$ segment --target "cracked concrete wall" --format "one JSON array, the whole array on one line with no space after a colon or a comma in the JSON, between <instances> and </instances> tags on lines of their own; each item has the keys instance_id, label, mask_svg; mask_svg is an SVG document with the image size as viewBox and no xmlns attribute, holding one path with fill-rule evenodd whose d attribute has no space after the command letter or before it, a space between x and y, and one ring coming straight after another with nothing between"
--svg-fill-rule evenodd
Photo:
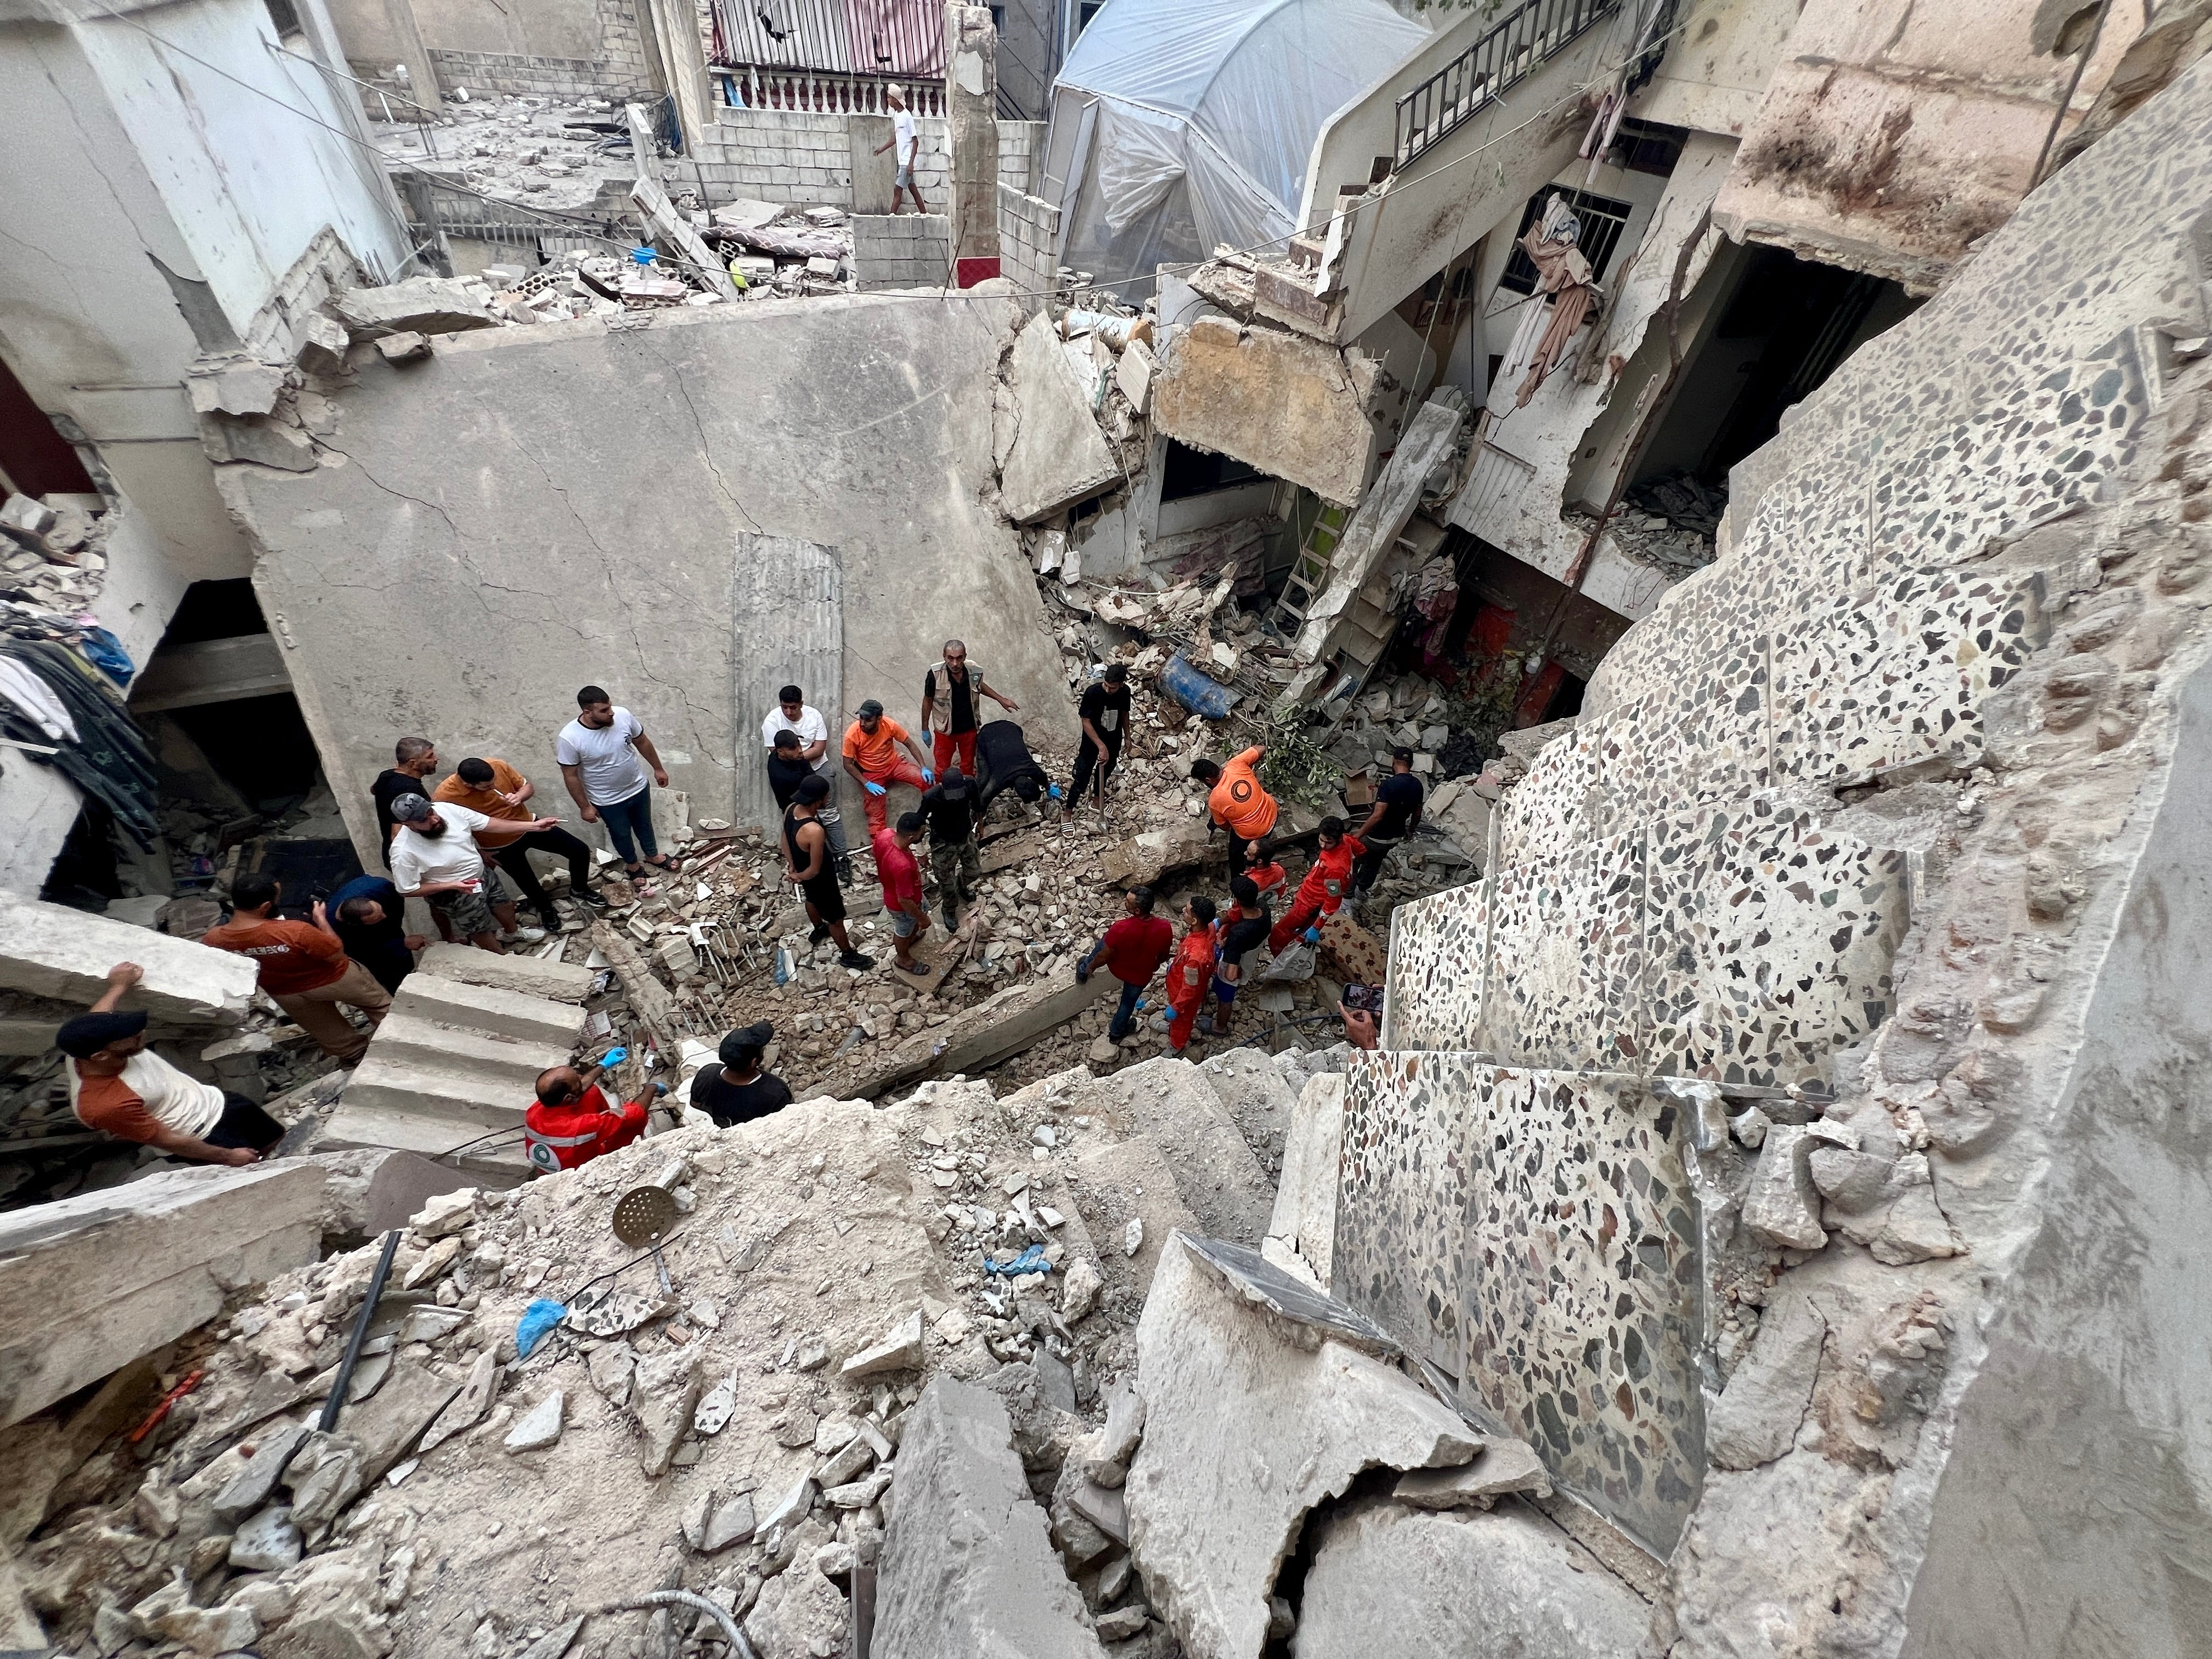
<instances>
[{"instance_id":1,"label":"cracked concrete wall","mask_svg":"<svg viewBox=\"0 0 2212 1659\"><path fill-rule=\"evenodd\" d=\"M758 767L760 708L737 706L733 633L772 641L776 618L736 614L740 535L793 537L836 549L842 569L843 686L805 688L835 726L871 695L913 728L926 669L951 635L1042 726L1066 717L1061 668L1017 539L991 504L992 393L1012 307L981 295L950 304L886 298L817 299L653 313L649 325L611 330L594 319L441 337L430 362L400 368L371 360L344 393L314 471L281 474L241 463L220 469L222 483L259 553L255 582L328 768L364 857L376 846L362 788L404 733L429 734L449 757L495 752L525 769L555 810L574 817L550 751L580 685L596 681L640 716L697 815L732 816L733 766Z\"/></svg>"}]
</instances>

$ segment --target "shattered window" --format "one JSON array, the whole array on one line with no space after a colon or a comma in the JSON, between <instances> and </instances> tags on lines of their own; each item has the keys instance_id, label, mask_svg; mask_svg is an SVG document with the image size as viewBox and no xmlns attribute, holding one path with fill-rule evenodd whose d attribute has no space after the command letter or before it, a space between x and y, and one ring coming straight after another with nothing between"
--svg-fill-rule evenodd
<instances>
[{"instance_id":1,"label":"shattered window","mask_svg":"<svg viewBox=\"0 0 2212 1659\"><path fill-rule=\"evenodd\" d=\"M1534 291L1538 274L1526 253L1517 246L1518 240L1540 216L1546 203L1554 192L1563 195L1583 226L1578 247L1589 263L1595 277L1601 282L1633 207L1631 203L1549 185L1530 198L1514 237L1517 244L1498 286L1525 295Z\"/></svg>"}]
</instances>

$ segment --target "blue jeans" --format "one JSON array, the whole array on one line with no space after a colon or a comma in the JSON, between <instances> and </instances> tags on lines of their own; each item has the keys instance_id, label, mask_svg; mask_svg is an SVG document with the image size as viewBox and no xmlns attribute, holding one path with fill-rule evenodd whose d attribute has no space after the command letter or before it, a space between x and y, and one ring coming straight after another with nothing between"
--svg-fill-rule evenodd
<instances>
[{"instance_id":1,"label":"blue jeans","mask_svg":"<svg viewBox=\"0 0 2212 1659\"><path fill-rule=\"evenodd\" d=\"M650 784L621 802L597 806L597 811L619 857L626 866L637 864L640 848L646 857L654 855L658 850L652 822L650 795Z\"/></svg>"},{"instance_id":2,"label":"blue jeans","mask_svg":"<svg viewBox=\"0 0 2212 1659\"><path fill-rule=\"evenodd\" d=\"M1108 1029L1108 1036L1117 1042L1127 1036L1133 1023L1146 987L1121 982L1119 1003Z\"/></svg>"}]
</instances>

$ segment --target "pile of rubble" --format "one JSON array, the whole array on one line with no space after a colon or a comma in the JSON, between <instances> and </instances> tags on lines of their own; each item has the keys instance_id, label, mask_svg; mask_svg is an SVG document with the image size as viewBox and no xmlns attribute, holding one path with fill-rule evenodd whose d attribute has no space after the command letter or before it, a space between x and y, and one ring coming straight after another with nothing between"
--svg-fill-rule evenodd
<instances>
[{"instance_id":1,"label":"pile of rubble","mask_svg":"<svg viewBox=\"0 0 2212 1659\"><path fill-rule=\"evenodd\" d=\"M1343 1050L1210 1063L1162 1060L1106 1079L1078 1068L1000 1098L975 1081L937 1082L890 1107L817 1099L737 1129L684 1128L511 1192L460 1191L432 1200L405 1232L333 1425L319 1426L380 1257L374 1244L285 1273L137 1370L137 1385L168 1405L147 1433L125 1439L143 1401L101 1401L106 1431L87 1437L84 1405L30 1419L0 1443L16 1480L0 1520L29 1601L64 1650L106 1656L252 1649L271 1659L332 1653L632 1654L659 1627L653 1651L720 1651L718 1610L738 1620L762 1659L837 1653L896 1532L924 1386L939 1376L976 1385L1010 1422L1019 1502L1048 1502L1063 1611L1131 1656L1176 1651L1147 1613L1146 1564L1113 1488L1127 1471L1139 1413L1127 1387L1154 1271L1178 1261L1177 1231L1256 1247L1271 1230L1272 1182L1304 1101L1340 1097ZM650 1254L622 1244L611 1224L617 1198L647 1183L672 1194L678 1218ZM709 1603L637 1607L653 1589L689 1592ZM563 1310L548 1335L531 1329L551 1302Z\"/></svg>"},{"instance_id":2,"label":"pile of rubble","mask_svg":"<svg viewBox=\"0 0 2212 1659\"><path fill-rule=\"evenodd\" d=\"M104 496L58 492L36 499L14 492L0 503L0 630L36 638L76 638L81 615L102 591L106 562L106 542L114 526Z\"/></svg>"},{"instance_id":3,"label":"pile of rubble","mask_svg":"<svg viewBox=\"0 0 2212 1659\"><path fill-rule=\"evenodd\" d=\"M556 210L588 210L611 185L617 198L625 198L635 169L623 106L604 99L471 94L459 88L435 125L373 124L373 137L388 165L448 176L485 195Z\"/></svg>"}]
</instances>

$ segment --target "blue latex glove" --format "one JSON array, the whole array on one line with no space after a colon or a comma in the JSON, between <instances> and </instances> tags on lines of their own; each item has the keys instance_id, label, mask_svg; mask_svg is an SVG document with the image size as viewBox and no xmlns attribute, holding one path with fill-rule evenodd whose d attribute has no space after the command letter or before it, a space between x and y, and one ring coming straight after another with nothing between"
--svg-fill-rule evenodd
<instances>
[{"instance_id":1,"label":"blue latex glove","mask_svg":"<svg viewBox=\"0 0 2212 1659\"><path fill-rule=\"evenodd\" d=\"M864 781L863 787L866 792L873 796L881 797L887 793L884 787L872 781Z\"/></svg>"},{"instance_id":2,"label":"blue latex glove","mask_svg":"<svg viewBox=\"0 0 2212 1659\"><path fill-rule=\"evenodd\" d=\"M1075 970L1075 980L1079 984L1087 983L1091 970L1087 963L1079 963Z\"/></svg>"},{"instance_id":3,"label":"blue latex glove","mask_svg":"<svg viewBox=\"0 0 2212 1659\"><path fill-rule=\"evenodd\" d=\"M1049 1274L1052 1270L1042 1244L1031 1244L1013 1261L1001 1265L985 1260L984 1267L988 1275L1009 1278L1036 1273Z\"/></svg>"},{"instance_id":4,"label":"blue latex glove","mask_svg":"<svg viewBox=\"0 0 2212 1659\"><path fill-rule=\"evenodd\" d=\"M933 769L927 768L924 768L921 774L925 787L933 786L935 781L935 775Z\"/></svg>"},{"instance_id":5,"label":"blue latex glove","mask_svg":"<svg viewBox=\"0 0 2212 1659\"><path fill-rule=\"evenodd\" d=\"M1302 936L1304 941L1310 944L1319 944L1321 936L1319 928L1309 927Z\"/></svg>"},{"instance_id":6,"label":"blue latex glove","mask_svg":"<svg viewBox=\"0 0 2212 1659\"><path fill-rule=\"evenodd\" d=\"M665 1082L655 1081L653 1085L653 1092L656 1097L665 1097L670 1092L668 1085Z\"/></svg>"},{"instance_id":7,"label":"blue latex glove","mask_svg":"<svg viewBox=\"0 0 2212 1659\"><path fill-rule=\"evenodd\" d=\"M527 1358L541 1340L564 1320L568 1310L564 1304L554 1299L541 1297L530 1302L518 1325L515 1338L518 1357Z\"/></svg>"},{"instance_id":8,"label":"blue latex glove","mask_svg":"<svg viewBox=\"0 0 2212 1659\"><path fill-rule=\"evenodd\" d=\"M611 1068L623 1063L629 1057L629 1051L626 1046L617 1046L607 1051L599 1063L603 1066Z\"/></svg>"}]
</instances>

